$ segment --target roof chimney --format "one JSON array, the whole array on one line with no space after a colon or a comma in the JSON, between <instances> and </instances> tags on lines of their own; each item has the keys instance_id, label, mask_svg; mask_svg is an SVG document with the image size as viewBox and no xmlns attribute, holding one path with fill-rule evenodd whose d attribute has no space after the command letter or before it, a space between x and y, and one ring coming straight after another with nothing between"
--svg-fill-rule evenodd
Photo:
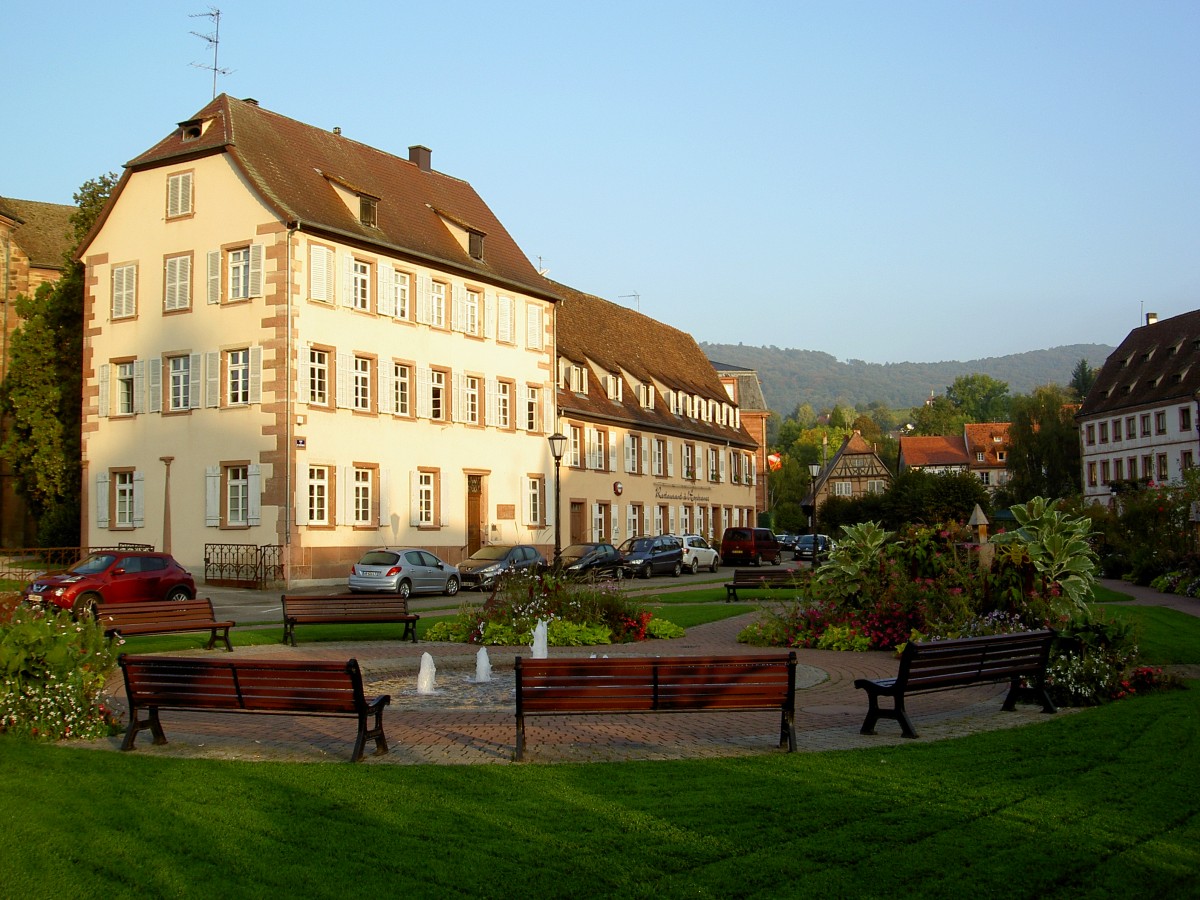
<instances>
[{"instance_id":1,"label":"roof chimney","mask_svg":"<svg viewBox=\"0 0 1200 900\"><path fill-rule=\"evenodd\" d=\"M1155 312L1146 313L1146 325L1152 325L1157 323L1158 319L1158 314Z\"/></svg>"},{"instance_id":2,"label":"roof chimney","mask_svg":"<svg viewBox=\"0 0 1200 900\"><path fill-rule=\"evenodd\" d=\"M413 145L409 147L409 161L417 165L420 170L426 172L431 171L431 152L430 148L420 145Z\"/></svg>"}]
</instances>

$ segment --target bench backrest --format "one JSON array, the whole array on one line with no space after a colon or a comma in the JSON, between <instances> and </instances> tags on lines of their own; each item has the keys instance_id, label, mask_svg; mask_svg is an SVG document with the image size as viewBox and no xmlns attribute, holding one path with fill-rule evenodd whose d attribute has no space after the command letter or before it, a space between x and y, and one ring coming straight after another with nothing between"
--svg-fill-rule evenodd
<instances>
[{"instance_id":1,"label":"bench backrest","mask_svg":"<svg viewBox=\"0 0 1200 900\"><path fill-rule=\"evenodd\" d=\"M516 713L545 711L574 712L662 711L706 709L791 709L794 705L796 655L794 651L786 655L585 659L516 659Z\"/></svg>"},{"instance_id":2,"label":"bench backrest","mask_svg":"<svg viewBox=\"0 0 1200 900\"><path fill-rule=\"evenodd\" d=\"M909 642L902 655L897 684L912 687L951 687L987 681L999 681L1012 678L1043 675L1047 666L1053 631L1040 630L1030 632L922 642Z\"/></svg>"},{"instance_id":3,"label":"bench backrest","mask_svg":"<svg viewBox=\"0 0 1200 900\"><path fill-rule=\"evenodd\" d=\"M781 568L771 569L757 568L759 569L735 569L733 579L735 583L751 585L757 583L790 583L797 580L798 575L795 571Z\"/></svg>"},{"instance_id":4,"label":"bench backrest","mask_svg":"<svg viewBox=\"0 0 1200 900\"><path fill-rule=\"evenodd\" d=\"M298 711L338 713L354 713L366 708L361 673L356 658L345 661L223 660L162 656L135 656L121 654L118 660L123 672L130 704L140 706L153 705L268 712Z\"/></svg>"},{"instance_id":5,"label":"bench backrest","mask_svg":"<svg viewBox=\"0 0 1200 900\"><path fill-rule=\"evenodd\" d=\"M281 601L284 618L294 615L331 615L352 616L358 613L408 615L408 602L406 598L393 594L364 594L358 595L316 596L308 595L281 595Z\"/></svg>"},{"instance_id":6,"label":"bench backrest","mask_svg":"<svg viewBox=\"0 0 1200 900\"><path fill-rule=\"evenodd\" d=\"M211 599L199 598L193 600L122 603L99 603L96 608L96 621L105 628L117 628L124 626L166 623L176 624L183 622L213 622L215 617Z\"/></svg>"}]
</instances>

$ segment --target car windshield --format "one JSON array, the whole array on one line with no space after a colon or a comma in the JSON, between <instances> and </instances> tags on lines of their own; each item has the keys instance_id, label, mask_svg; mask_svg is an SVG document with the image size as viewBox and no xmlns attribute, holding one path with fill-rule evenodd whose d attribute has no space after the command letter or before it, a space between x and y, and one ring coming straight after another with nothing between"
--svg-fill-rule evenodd
<instances>
[{"instance_id":1,"label":"car windshield","mask_svg":"<svg viewBox=\"0 0 1200 900\"><path fill-rule=\"evenodd\" d=\"M561 556L564 558L578 559L592 552L596 549L595 545L578 544L569 546L562 550Z\"/></svg>"},{"instance_id":2,"label":"car windshield","mask_svg":"<svg viewBox=\"0 0 1200 900\"><path fill-rule=\"evenodd\" d=\"M469 559L476 560L497 560L502 559L509 553L511 548L504 546L486 546L481 548L471 555Z\"/></svg>"},{"instance_id":3,"label":"car windshield","mask_svg":"<svg viewBox=\"0 0 1200 900\"><path fill-rule=\"evenodd\" d=\"M376 550L366 553L360 560L358 565L367 566L390 566L395 564L398 560L398 555L395 551Z\"/></svg>"},{"instance_id":4,"label":"car windshield","mask_svg":"<svg viewBox=\"0 0 1200 900\"><path fill-rule=\"evenodd\" d=\"M651 548L653 543L652 539L646 538L632 538L627 540L621 545L620 549L622 553L639 552L648 552Z\"/></svg>"},{"instance_id":5,"label":"car windshield","mask_svg":"<svg viewBox=\"0 0 1200 900\"><path fill-rule=\"evenodd\" d=\"M813 539L812 535L805 535L798 538L797 543L802 545L809 546L813 545Z\"/></svg>"},{"instance_id":6,"label":"car windshield","mask_svg":"<svg viewBox=\"0 0 1200 900\"><path fill-rule=\"evenodd\" d=\"M84 575L96 574L102 572L106 569L113 563L115 556L111 554L92 554L74 566L70 571L73 574Z\"/></svg>"}]
</instances>

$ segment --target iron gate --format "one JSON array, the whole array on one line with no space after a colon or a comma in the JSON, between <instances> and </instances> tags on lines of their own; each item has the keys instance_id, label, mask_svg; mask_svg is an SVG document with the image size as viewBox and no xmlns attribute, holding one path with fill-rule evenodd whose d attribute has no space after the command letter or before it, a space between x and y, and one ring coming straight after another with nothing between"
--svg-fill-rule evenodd
<instances>
[{"instance_id":1,"label":"iron gate","mask_svg":"<svg viewBox=\"0 0 1200 900\"><path fill-rule=\"evenodd\" d=\"M220 586L230 586L262 589L283 580L282 545L227 544L209 543L205 545L204 572L205 583Z\"/></svg>"}]
</instances>

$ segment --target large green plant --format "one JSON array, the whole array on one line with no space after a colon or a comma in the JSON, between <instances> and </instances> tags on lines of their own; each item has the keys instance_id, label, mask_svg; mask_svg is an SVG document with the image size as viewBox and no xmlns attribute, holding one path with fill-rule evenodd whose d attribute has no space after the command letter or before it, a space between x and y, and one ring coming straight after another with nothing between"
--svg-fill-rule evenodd
<instances>
[{"instance_id":1,"label":"large green plant","mask_svg":"<svg viewBox=\"0 0 1200 900\"><path fill-rule=\"evenodd\" d=\"M1049 588L1057 587L1064 602L1057 611L1071 617L1086 616L1088 603L1092 598L1098 567L1096 556L1090 542L1093 533L1089 519L1069 515L1058 509L1058 501L1036 496L1027 503L1013 506L1011 510L1019 526L1016 530L996 535L991 541L1002 545L1018 542L1024 545L1036 573Z\"/></svg>"},{"instance_id":2,"label":"large green plant","mask_svg":"<svg viewBox=\"0 0 1200 900\"><path fill-rule=\"evenodd\" d=\"M879 580L881 553L894 534L885 530L873 521L842 527L837 547L819 568L816 579L827 599L857 607L871 599L869 588Z\"/></svg>"}]
</instances>

